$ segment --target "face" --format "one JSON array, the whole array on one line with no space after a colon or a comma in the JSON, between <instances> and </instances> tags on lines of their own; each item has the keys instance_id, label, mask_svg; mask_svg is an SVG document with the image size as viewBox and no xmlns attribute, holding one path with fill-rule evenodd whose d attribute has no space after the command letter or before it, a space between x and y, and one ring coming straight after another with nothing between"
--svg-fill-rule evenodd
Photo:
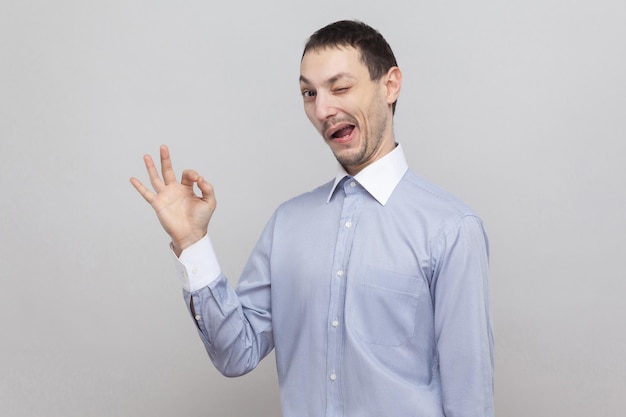
<instances>
[{"instance_id":1,"label":"face","mask_svg":"<svg viewBox=\"0 0 626 417\"><path fill-rule=\"evenodd\" d=\"M395 146L392 128L392 115L391 104L396 100L399 90L401 76L398 68L394 67L379 80L372 81L367 67L360 59L359 50L349 47L344 48L329 48L309 51L304 55L301 64L300 86L307 116L330 147L335 156L349 174L354 175L362 169L391 151Z\"/></svg>"}]
</instances>

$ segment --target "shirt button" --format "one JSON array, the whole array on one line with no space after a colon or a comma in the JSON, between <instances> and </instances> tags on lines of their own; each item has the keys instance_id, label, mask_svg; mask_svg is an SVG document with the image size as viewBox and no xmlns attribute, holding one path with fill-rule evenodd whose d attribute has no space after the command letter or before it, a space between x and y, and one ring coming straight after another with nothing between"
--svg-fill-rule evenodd
<instances>
[{"instance_id":1,"label":"shirt button","mask_svg":"<svg viewBox=\"0 0 626 417\"><path fill-rule=\"evenodd\" d=\"M201 317L198 313L197 315L194 316L196 317L194 317L196 321L200 321Z\"/></svg>"},{"instance_id":2,"label":"shirt button","mask_svg":"<svg viewBox=\"0 0 626 417\"><path fill-rule=\"evenodd\" d=\"M345 227L350 228L352 225L351 221L347 221L345 224Z\"/></svg>"},{"instance_id":3,"label":"shirt button","mask_svg":"<svg viewBox=\"0 0 626 417\"><path fill-rule=\"evenodd\" d=\"M336 374L334 372L330 374L330 379L331 381L335 381L337 378Z\"/></svg>"},{"instance_id":4,"label":"shirt button","mask_svg":"<svg viewBox=\"0 0 626 417\"><path fill-rule=\"evenodd\" d=\"M198 269L197 267L193 267L191 271L192 273L192 274L196 275L198 273Z\"/></svg>"},{"instance_id":5,"label":"shirt button","mask_svg":"<svg viewBox=\"0 0 626 417\"><path fill-rule=\"evenodd\" d=\"M354 187L356 186L356 182L355 181L351 181L350 183L350 187Z\"/></svg>"},{"instance_id":6,"label":"shirt button","mask_svg":"<svg viewBox=\"0 0 626 417\"><path fill-rule=\"evenodd\" d=\"M338 327L339 323L340 322L336 319L335 318L332 322L332 326L334 327Z\"/></svg>"},{"instance_id":7,"label":"shirt button","mask_svg":"<svg viewBox=\"0 0 626 417\"><path fill-rule=\"evenodd\" d=\"M341 270L338 270L336 274L337 274L338 277L342 277L344 273L343 270L339 269Z\"/></svg>"}]
</instances>

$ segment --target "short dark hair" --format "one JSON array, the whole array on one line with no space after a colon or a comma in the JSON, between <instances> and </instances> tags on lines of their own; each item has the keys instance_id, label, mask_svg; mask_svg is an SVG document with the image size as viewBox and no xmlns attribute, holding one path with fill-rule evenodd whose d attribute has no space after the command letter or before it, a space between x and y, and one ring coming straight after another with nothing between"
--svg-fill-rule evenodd
<instances>
[{"instance_id":1,"label":"short dark hair","mask_svg":"<svg viewBox=\"0 0 626 417\"><path fill-rule=\"evenodd\" d=\"M342 20L330 24L320 29L310 36L305 45L302 57L311 50L350 46L356 49L360 52L361 61L367 66L371 80L379 80L392 67L397 66L397 61L390 46L381 34L376 30L370 26L362 22L354 20ZM392 109L395 114L396 101L392 104Z\"/></svg>"}]
</instances>

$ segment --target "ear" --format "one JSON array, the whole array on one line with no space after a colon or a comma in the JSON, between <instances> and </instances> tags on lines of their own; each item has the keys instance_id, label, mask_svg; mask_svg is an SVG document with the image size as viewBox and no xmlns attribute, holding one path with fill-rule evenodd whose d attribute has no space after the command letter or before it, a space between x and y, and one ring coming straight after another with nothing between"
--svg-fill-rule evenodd
<instances>
[{"instance_id":1,"label":"ear","mask_svg":"<svg viewBox=\"0 0 626 417\"><path fill-rule=\"evenodd\" d=\"M387 103L391 104L397 101L401 89L402 79L402 74L400 69L396 66L390 68L384 78L385 80L384 85L386 89L386 95Z\"/></svg>"}]
</instances>

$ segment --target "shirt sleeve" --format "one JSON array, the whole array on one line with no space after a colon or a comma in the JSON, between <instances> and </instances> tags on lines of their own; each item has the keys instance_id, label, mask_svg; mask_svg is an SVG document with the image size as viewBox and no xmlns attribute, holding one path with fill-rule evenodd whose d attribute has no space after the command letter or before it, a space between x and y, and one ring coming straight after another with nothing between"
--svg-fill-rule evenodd
<instances>
[{"instance_id":1,"label":"shirt sleeve","mask_svg":"<svg viewBox=\"0 0 626 417\"><path fill-rule=\"evenodd\" d=\"M183 295L187 306L197 326L198 332L208 354L216 368L223 374L230 377L239 376L251 371L274 348L271 317L269 255L271 251L272 222L270 222L255 247L244 269L236 290L230 286L227 278L221 271L209 238L205 237L181 253L180 259L175 259L174 264L183 285Z\"/></svg>"},{"instance_id":2,"label":"shirt sleeve","mask_svg":"<svg viewBox=\"0 0 626 417\"><path fill-rule=\"evenodd\" d=\"M208 285L219 277L221 273L221 269L211 242L209 237L206 234L202 239L186 249L182 252L180 258L176 256L172 250L172 255L175 269L181 282L183 289L188 292L194 292Z\"/></svg>"},{"instance_id":3,"label":"shirt sleeve","mask_svg":"<svg viewBox=\"0 0 626 417\"><path fill-rule=\"evenodd\" d=\"M435 293L435 327L437 348L441 378L444 412L447 417L493 417L493 372L494 364L492 324L488 283L488 242L480 219L474 216L466 216L444 233L436 246Z\"/></svg>"}]
</instances>

